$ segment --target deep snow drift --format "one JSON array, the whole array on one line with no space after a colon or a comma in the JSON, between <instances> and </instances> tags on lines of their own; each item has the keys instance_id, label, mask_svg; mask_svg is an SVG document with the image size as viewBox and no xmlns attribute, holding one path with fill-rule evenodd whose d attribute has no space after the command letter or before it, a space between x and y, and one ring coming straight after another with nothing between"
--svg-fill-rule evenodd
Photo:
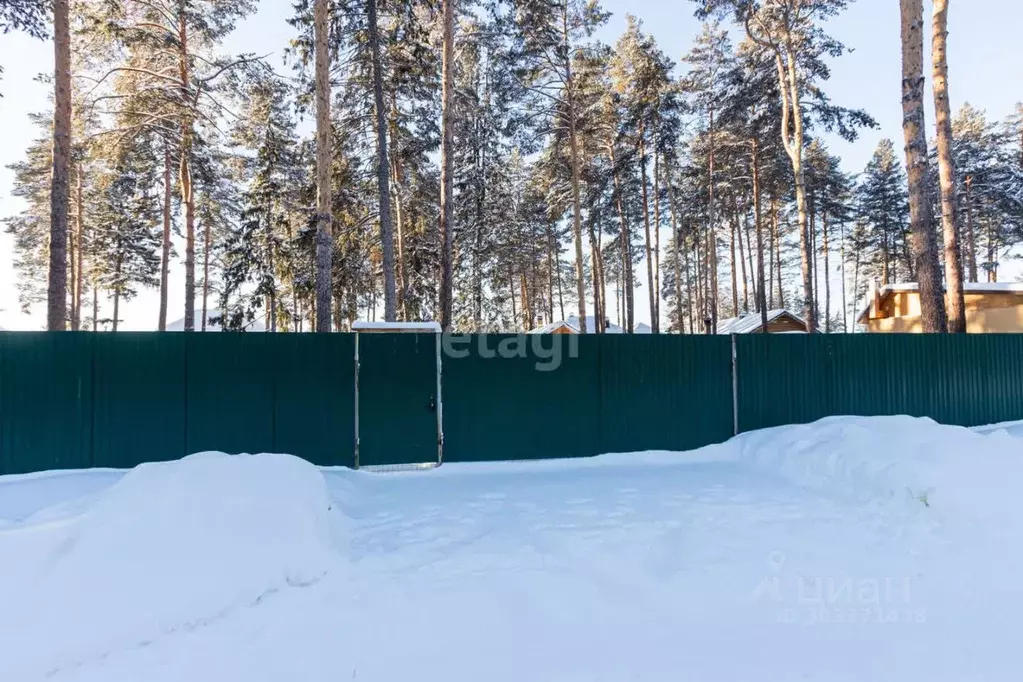
<instances>
[{"instance_id":1,"label":"deep snow drift","mask_svg":"<svg viewBox=\"0 0 1023 682\"><path fill-rule=\"evenodd\" d=\"M236 456L206 454L134 470L0 478L0 680L167 681L212 682L378 680L508 681L845 680L1014 680L1018 676L1016 615L1023 606L1023 505L1016 493L1023 482L1023 440L1002 427L984 433L907 418L833 418L811 425L766 430L691 453L609 455L588 460L448 465L435 470L384 474L318 469L282 455Z\"/></svg>"},{"instance_id":2,"label":"deep snow drift","mask_svg":"<svg viewBox=\"0 0 1023 682\"><path fill-rule=\"evenodd\" d=\"M0 663L0 679L28 679L31 675L88 665L109 653L153 644L168 633L195 629L218 619L225 619L290 586L308 586L339 566L328 516L330 503L322 475L314 467L294 457L279 455L232 457L218 453L200 453L176 462L141 465L128 473L73 516L46 511L0 537L5 566L0 572L0 626L5 650ZM66 487L71 476L56 478Z\"/></svg>"}]
</instances>

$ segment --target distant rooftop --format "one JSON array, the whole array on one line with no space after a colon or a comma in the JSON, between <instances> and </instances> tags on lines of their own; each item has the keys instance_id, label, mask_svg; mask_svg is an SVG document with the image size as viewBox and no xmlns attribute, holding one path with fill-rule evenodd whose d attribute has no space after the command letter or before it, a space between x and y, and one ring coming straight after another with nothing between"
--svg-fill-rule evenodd
<instances>
[{"instance_id":1,"label":"distant rooftop","mask_svg":"<svg viewBox=\"0 0 1023 682\"><path fill-rule=\"evenodd\" d=\"M737 317L719 320L717 327L717 334L747 334L757 332L762 326L762 317L760 313L749 313ZM768 324L784 316L789 316L801 323L806 324L802 317L786 309L774 309L767 312Z\"/></svg>"},{"instance_id":2,"label":"distant rooftop","mask_svg":"<svg viewBox=\"0 0 1023 682\"><path fill-rule=\"evenodd\" d=\"M581 327L578 316L571 316L564 320L552 322L529 332L539 334L547 334L552 333L559 328L566 326L577 333L581 333ZM596 333L596 318L593 316L586 316L586 333ZM624 333L624 329L612 323L606 326L605 333L614 334L619 334Z\"/></svg>"}]
</instances>

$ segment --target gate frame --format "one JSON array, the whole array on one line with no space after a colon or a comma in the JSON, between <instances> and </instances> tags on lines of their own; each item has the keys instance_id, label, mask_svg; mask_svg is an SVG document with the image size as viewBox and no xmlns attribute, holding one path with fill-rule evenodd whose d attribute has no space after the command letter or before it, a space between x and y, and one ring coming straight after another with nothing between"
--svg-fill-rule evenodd
<instances>
[{"instance_id":1,"label":"gate frame","mask_svg":"<svg viewBox=\"0 0 1023 682\"><path fill-rule=\"evenodd\" d=\"M370 322L363 321L353 323L352 330L355 334L354 353L354 469L360 469L360 424L359 401L360 365L360 333L431 333L435 334L436 380L436 407L437 467L443 463L443 411L442 388L442 328L437 321L421 322Z\"/></svg>"}]
</instances>

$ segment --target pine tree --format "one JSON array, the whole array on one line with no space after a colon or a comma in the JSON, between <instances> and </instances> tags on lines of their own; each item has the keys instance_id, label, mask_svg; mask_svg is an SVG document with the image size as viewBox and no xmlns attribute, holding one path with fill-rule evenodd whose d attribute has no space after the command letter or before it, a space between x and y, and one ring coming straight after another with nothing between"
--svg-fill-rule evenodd
<instances>
[{"instance_id":1,"label":"pine tree","mask_svg":"<svg viewBox=\"0 0 1023 682\"><path fill-rule=\"evenodd\" d=\"M719 314L718 307L718 230L715 193L716 184L715 159L718 142L718 130L715 124L715 116L722 106L724 79L727 73L734 68L732 46L727 33L716 23L704 25L702 34L697 38L693 48L682 60L691 66L684 85L695 97L697 107L705 112L707 123L706 135L707 151L707 210L707 234L710 278L711 286L708 298L710 305L704 315L709 317L711 331L716 333Z\"/></svg>"},{"instance_id":2,"label":"pine tree","mask_svg":"<svg viewBox=\"0 0 1023 682\"><path fill-rule=\"evenodd\" d=\"M292 258L292 226L301 210L298 192L304 177L301 171L295 124L290 112L291 103L287 83L272 74L266 74L251 85L243 117L235 131L235 137L239 144L255 150L255 157L248 161L247 186L241 197L242 207L238 229L231 237L225 256L225 301L242 294L244 302L235 307L243 311L243 321L253 320L258 310L265 310L269 323L266 328L275 332L282 321L288 324L290 315L282 315L283 297L294 285L285 275L293 268L288 263ZM250 290L242 292L242 287L252 285Z\"/></svg>"},{"instance_id":3,"label":"pine tree","mask_svg":"<svg viewBox=\"0 0 1023 682\"><path fill-rule=\"evenodd\" d=\"M584 51L594 31L607 20L608 16L596 2L579 0L513 0L511 7L514 18L512 59L515 77L531 101L525 106L534 113L541 113L541 126L549 133L560 131L567 133L569 166L571 171L571 209L574 250L577 305L583 333L599 330L600 319L598 314L598 330L586 330L585 266L582 243L582 143L579 127L582 114L575 81L574 68L580 51Z\"/></svg>"},{"instance_id":4,"label":"pine tree","mask_svg":"<svg viewBox=\"0 0 1023 682\"><path fill-rule=\"evenodd\" d=\"M453 199L454 167L454 86L455 0L441 0L442 12L442 95L440 203L440 231L441 253L440 292L440 323L445 330L450 331L452 324L453 271L454 251L454 210Z\"/></svg>"},{"instance_id":5,"label":"pine tree","mask_svg":"<svg viewBox=\"0 0 1023 682\"><path fill-rule=\"evenodd\" d=\"M620 96L625 122L635 146L640 176L640 187L643 206L644 241L649 305L652 333L659 333L660 271L659 236L661 221L660 163L664 152L673 146L674 128L671 135L664 134L677 112L670 72L672 63L657 47L652 37L642 32L640 22L630 15L625 32L616 45L610 65L610 71L613 87Z\"/></svg>"},{"instance_id":6,"label":"pine tree","mask_svg":"<svg viewBox=\"0 0 1023 682\"><path fill-rule=\"evenodd\" d=\"M330 180L331 157L330 104L331 85L329 71L330 59L328 51L329 32L328 0L314 0L314 28L316 129L316 331L323 333L331 331L332 235L331 187Z\"/></svg>"},{"instance_id":7,"label":"pine tree","mask_svg":"<svg viewBox=\"0 0 1023 682\"><path fill-rule=\"evenodd\" d=\"M14 173L12 195L25 201L26 208L19 213L4 219L6 232L13 236L14 258L12 263L17 274L16 283L21 307L26 313L35 303L46 302L48 250L50 230L50 191L52 152L52 118L41 114L32 114L32 121L40 131L40 136L29 144L25 154L25 160L7 166Z\"/></svg>"},{"instance_id":8,"label":"pine tree","mask_svg":"<svg viewBox=\"0 0 1023 682\"><path fill-rule=\"evenodd\" d=\"M923 95L924 86L923 67L922 0L901 0L903 76L902 84L903 128L906 144L907 167L909 191L911 243L920 292L922 328L925 333L947 333L947 321L933 225L932 207L928 184L928 162Z\"/></svg>"},{"instance_id":9,"label":"pine tree","mask_svg":"<svg viewBox=\"0 0 1023 682\"><path fill-rule=\"evenodd\" d=\"M908 279L912 271L911 264L904 256L907 252L906 232L908 221L908 199L905 173L891 140L884 139L878 145L861 178L857 191L857 213L863 241L859 248L869 253L870 275L880 280L880 284L887 285L900 281L900 271Z\"/></svg>"},{"instance_id":10,"label":"pine tree","mask_svg":"<svg viewBox=\"0 0 1023 682\"><path fill-rule=\"evenodd\" d=\"M120 302L135 297L139 287L157 286L160 237L157 226L160 216L161 199L156 190L158 184L155 145L144 137L133 139L134 144L120 147L100 181L101 203L97 216L94 249L98 258L94 264L96 283L108 291L113 299L112 331L116 332L120 322Z\"/></svg>"},{"instance_id":11,"label":"pine tree","mask_svg":"<svg viewBox=\"0 0 1023 682\"><path fill-rule=\"evenodd\" d=\"M962 216L964 255L969 282L977 282L980 269L985 272L987 281L997 281L1001 256L1018 238L1019 230L1023 222L1023 203L1020 189L1019 148L1015 146L1020 133L1013 129L1002 129L988 121L984 113L966 103L952 121L953 144L952 151L958 182L958 201Z\"/></svg>"},{"instance_id":12,"label":"pine tree","mask_svg":"<svg viewBox=\"0 0 1023 682\"><path fill-rule=\"evenodd\" d=\"M948 0L934 0L933 37L932 41L934 98L937 127L937 159L940 176L941 215L944 246L945 276L947 291L947 307L948 331L952 333L966 333L966 324L961 253L958 236L959 232L955 171L952 153L952 131L948 84L947 43Z\"/></svg>"},{"instance_id":13,"label":"pine tree","mask_svg":"<svg viewBox=\"0 0 1023 682\"><path fill-rule=\"evenodd\" d=\"M156 103L154 109L146 111L133 108L130 94L115 96L112 110L104 112L125 122L110 132L119 144L136 135L155 131L174 136L178 165L177 178L185 231L185 331L194 330L195 289L196 197L194 178L194 159L196 140L202 138L204 126L215 127L217 118L226 110L221 90L230 89L234 72L259 59L253 55L227 57L217 54L216 48L239 20L255 10L253 0L110 0L100 6L94 22L97 30L126 49L126 59L117 63L97 80L102 83L111 76L132 77L134 94L144 93L148 101Z\"/></svg>"},{"instance_id":14,"label":"pine tree","mask_svg":"<svg viewBox=\"0 0 1023 682\"><path fill-rule=\"evenodd\" d=\"M804 312L809 330L813 333L817 328L812 283L813 279L806 198L803 156L806 140L805 110L814 109L820 122L848 139L855 138L857 126L873 126L874 122L862 111L844 109L831 105L816 83L828 79L830 72L824 60L827 56L838 57L846 51L844 45L823 31L821 24L839 14L848 6L848 0L779 0L765 4L750 0L699 0L704 6L698 14L706 16L716 13L730 13L745 29L748 37L774 58L782 104L782 119L780 128L783 144L791 163L799 229Z\"/></svg>"},{"instance_id":15,"label":"pine tree","mask_svg":"<svg viewBox=\"0 0 1023 682\"><path fill-rule=\"evenodd\" d=\"M47 301L47 328L51 331L64 331L68 322L67 251L71 155L71 59L70 0L53 0L54 46L55 55L54 76L54 112L50 204L49 271Z\"/></svg>"}]
</instances>

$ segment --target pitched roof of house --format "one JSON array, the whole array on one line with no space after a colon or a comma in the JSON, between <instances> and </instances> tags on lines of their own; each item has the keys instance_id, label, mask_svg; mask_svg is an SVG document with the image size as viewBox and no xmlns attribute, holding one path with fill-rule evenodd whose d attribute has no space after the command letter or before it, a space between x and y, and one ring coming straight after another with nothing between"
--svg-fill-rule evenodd
<instances>
[{"instance_id":1,"label":"pitched roof of house","mask_svg":"<svg viewBox=\"0 0 1023 682\"><path fill-rule=\"evenodd\" d=\"M751 313L718 321L717 334L747 334L757 332L762 327L762 316L757 313ZM802 317L786 309L776 309L767 312L768 324L783 317L788 316L805 325L805 322Z\"/></svg>"},{"instance_id":2,"label":"pitched roof of house","mask_svg":"<svg viewBox=\"0 0 1023 682\"><path fill-rule=\"evenodd\" d=\"M530 332L540 334L549 334L564 326L569 328L576 333L580 333L581 329L578 316L570 316L565 320L553 322L547 324ZM585 317L587 334L596 332L596 319L593 315ZM619 334L624 333L623 329L617 325L612 324L608 324L604 333L615 334Z\"/></svg>"},{"instance_id":3,"label":"pitched roof of house","mask_svg":"<svg viewBox=\"0 0 1023 682\"><path fill-rule=\"evenodd\" d=\"M651 326L645 323L640 323L635 326L634 333L637 334L651 334L652 330Z\"/></svg>"},{"instance_id":4,"label":"pitched roof of house","mask_svg":"<svg viewBox=\"0 0 1023 682\"><path fill-rule=\"evenodd\" d=\"M1023 294L1023 282L964 282L963 287L964 293L980 294L1001 293L1010 293ZM913 292L919 291L919 284L915 282L908 282L884 285L877 288L877 294L880 299L892 293ZM857 322L862 323L868 315L873 301L869 291L865 304L861 306L856 318Z\"/></svg>"}]
</instances>

